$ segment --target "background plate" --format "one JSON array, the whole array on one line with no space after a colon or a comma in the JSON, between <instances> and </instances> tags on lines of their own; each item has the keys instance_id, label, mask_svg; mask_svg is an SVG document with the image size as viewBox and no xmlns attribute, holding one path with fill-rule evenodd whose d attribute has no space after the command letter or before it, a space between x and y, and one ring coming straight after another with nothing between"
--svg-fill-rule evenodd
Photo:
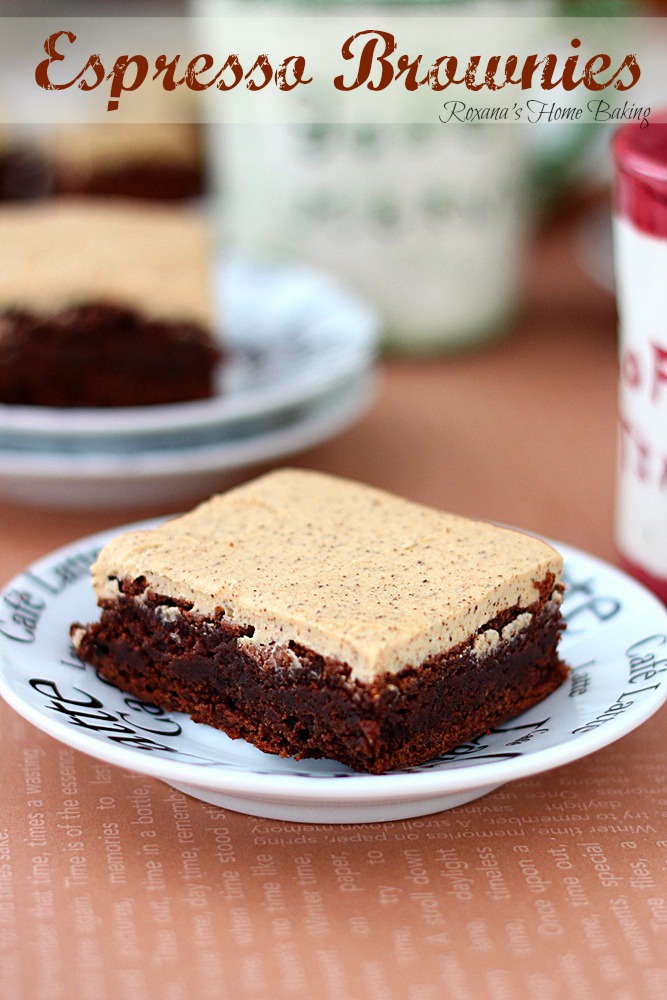
<instances>
[{"instance_id":1,"label":"background plate","mask_svg":"<svg viewBox=\"0 0 667 1000\"><path fill-rule=\"evenodd\" d=\"M149 504L176 506L202 499L240 479L242 471L257 464L282 458L311 447L343 431L361 417L374 397L375 375L368 370L317 400L283 413L279 419L242 438L210 443L207 438L197 446L119 454L105 452L64 454L0 451L0 495L13 501L58 506L63 508L134 507Z\"/></svg>"},{"instance_id":2,"label":"background plate","mask_svg":"<svg viewBox=\"0 0 667 1000\"><path fill-rule=\"evenodd\" d=\"M206 801L258 816L302 822L339 823L385 821L428 814L468 801L506 782L566 764L611 743L644 722L667 698L667 610L645 589L617 569L569 546L556 544L565 557L568 588L563 610L569 626L562 640L562 654L573 670L569 681L539 705L496 730L423 765L379 776L357 774L332 761L298 761L276 758L177 713L170 714L125 695L79 661L69 645L69 623L98 617L87 569L97 550L121 528L81 540L42 559L10 584L0 597L0 694L29 721L61 741L105 761L162 779Z\"/></svg>"},{"instance_id":3,"label":"background plate","mask_svg":"<svg viewBox=\"0 0 667 1000\"><path fill-rule=\"evenodd\" d=\"M269 419L274 412L309 403L370 368L378 350L379 320L372 310L326 275L304 267L266 266L226 257L216 267L217 314L221 317L221 341L229 353L220 371L216 395L210 399L161 406L83 409L0 405L0 448L62 451L112 449L116 451L176 446L180 439L189 444L200 444L202 435L228 436L255 421Z\"/></svg>"}]
</instances>

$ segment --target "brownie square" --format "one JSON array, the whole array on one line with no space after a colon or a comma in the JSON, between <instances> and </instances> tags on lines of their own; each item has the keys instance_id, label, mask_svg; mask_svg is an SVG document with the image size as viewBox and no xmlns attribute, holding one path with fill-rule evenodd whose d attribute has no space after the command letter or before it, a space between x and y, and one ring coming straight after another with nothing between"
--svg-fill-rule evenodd
<instances>
[{"instance_id":1,"label":"brownie square","mask_svg":"<svg viewBox=\"0 0 667 1000\"><path fill-rule=\"evenodd\" d=\"M193 122L150 122L64 125L55 126L43 153L51 167L53 191L57 195L71 195L99 197L119 196L150 201L177 201L201 196L205 189L205 174L203 153L198 126Z\"/></svg>"},{"instance_id":2,"label":"brownie square","mask_svg":"<svg viewBox=\"0 0 667 1000\"><path fill-rule=\"evenodd\" d=\"M126 692L245 739L266 752L299 757L330 757L358 770L376 773L419 764L514 716L542 700L564 681L568 671L556 652L561 630L562 558L551 546L531 536L427 508L366 486L322 474L288 469L275 472L209 500L191 512L154 529L122 534L106 545L92 569L93 583L101 609L100 621L71 627L78 654Z\"/></svg>"},{"instance_id":3,"label":"brownie square","mask_svg":"<svg viewBox=\"0 0 667 1000\"><path fill-rule=\"evenodd\" d=\"M210 271L210 243L205 223L196 215L179 209L131 205L121 202L87 203L69 199L34 206L9 206L0 211L0 403L64 407L108 407L161 404L203 398L215 392L215 374L223 353L214 334Z\"/></svg>"}]
</instances>

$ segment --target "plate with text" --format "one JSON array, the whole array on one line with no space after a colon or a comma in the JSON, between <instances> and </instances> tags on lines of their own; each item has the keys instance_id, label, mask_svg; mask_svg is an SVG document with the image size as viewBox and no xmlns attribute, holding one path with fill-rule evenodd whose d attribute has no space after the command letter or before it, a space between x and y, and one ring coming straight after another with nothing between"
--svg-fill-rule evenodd
<instances>
[{"instance_id":1,"label":"plate with text","mask_svg":"<svg viewBox=\"0 0 667 1000\"><path fill-rule=\"evenodd\" d=\"M0 693L22 716L51 736L94 757L160 779L200 799L230 809L271 819L326 823L380 822L429 814L468 802L507 782L565 765L612 743L646 721L667 699L667 610L651 593L619 570L590 555L563 544L555 545L565 557L567 591L562 609L568 626L561 641L561 655L571 668L569 680L543 702L492 731L422 765L378 776L356 773L334 761L278 759L178 713L170 713L123 693L78 659L69 640L70 623L93 621L98 614L88 570L99 549L121 528L81 540L42 559L12 581L0 595Z\"/></svg>"}]
</instances>

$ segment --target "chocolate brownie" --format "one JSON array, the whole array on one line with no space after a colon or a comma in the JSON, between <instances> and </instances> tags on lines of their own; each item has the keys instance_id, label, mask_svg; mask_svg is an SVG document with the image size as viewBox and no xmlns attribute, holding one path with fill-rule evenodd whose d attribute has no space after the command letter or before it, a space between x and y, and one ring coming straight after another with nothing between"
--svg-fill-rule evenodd
<instances>
[{"instance_id":1,"label":"chocolate brownie","mask_svg":"<svg viewBox=\"0 0 667 1000\"><path fill-rule=\"evenodd\" d=\"M376 773L422 763L524 711L554 691L568 674L556 651L561 630L562 558L552 547L528 535L423 507L363 485L312 472L280 470L211 499L194 510L155 529L118 535L104 548L92 569L93 584L102 610L99 622L72 625L72 637L81 657L125 691L245 739L266 752L299 757L330 757L358 770Z\"/></svg>"},{"instance_id":2,"label":"chocolate brownie","mask_svg":"<svg viewBox=\"0 0 667 1000\"><path fill-rule=\"evenodd\" d=\"M174 208L130 206L120 202L91 203L65 199L34 206L10 206L0 210L0 403L65 407L105 407L160 404L209 397L214 391L216 369L222 353L213 332L210 280L210 252L206 226L196 215Z\"/></svg>"},{"instance_id":3,"label":"chocolate brownie","mask_svg":"<svg viewBox=\"0 0 667 1000\"><path fill-rule=\"evenodd\" d=\"M197 126L193 123L107 123L83 125L63 125L55 127L45 153L51 164L54 192L58 195L114 196L161 201L173 201L202 196L205 188L204 160Z\"/></svg>"}]
</instances>

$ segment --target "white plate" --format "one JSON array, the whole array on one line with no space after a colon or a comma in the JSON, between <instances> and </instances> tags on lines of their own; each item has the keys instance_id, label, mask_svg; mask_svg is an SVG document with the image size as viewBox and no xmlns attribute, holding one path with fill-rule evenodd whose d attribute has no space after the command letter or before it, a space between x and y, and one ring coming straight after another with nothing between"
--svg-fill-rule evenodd
<instances>
[{"instance_id":1,"label":"white plate","mask_svg":"<svg viewBox=\"0 0 667 1000\"><path fill-rule=\"evenodd\" d=\"M196 447L133 452L128 454L100 453L45 454L28 452L0 452L0 496L15 502L72 508L117 507L158 504L168 507L199 499L238 480L240 471L254 465L288 456L311 447L341 432L361 417L374 396L375 375L367 370L320 399L295 409L293 416L285 415L278 425L244 438Z\"/></svg>"},{"instance_id":2,"label":"white plate","mask_svg":"<svg viewBox=\"0 0 667 1000\"><path fill-rule=\"evenodd\" d=\"M0 598L0 693L25 718L57 739L102 760L156 777L205 801L253 815L299 822L343 823L387 821L431 813L470 801L505 783L572 762L624 736L652 715L667 698L667 610L644 588L613 567L568 546L558 545L565 557L569 588L563 607L569 625L562 641L562 655L573 668L570 680L539 705L494 731L422 766L378 776L358 774L332 761L298 761L274 757L177 713L170 714L135 700L97 677L93 669L80 663L69 645L69 623L95 619L97 612L86 569L96 550L117 532L109 532L82 540L44 558L11 583Z\"/></svg>"},{"instance_id":3,"label":"white plate","mask_svg":"<svg viewBox=\"0 0 667 1000\"><path fill-rule=\"evenodd\" d=\"M218 264L216 286L223 342L230 354L221 369L217 395L210 399L162 406L88 409L64 409L0 404L0 449L62 450L141 449L148 447L173 447L174 435L189 436L189 443L201 443L201 434L236 433L237 425L268 418L276 411L310 402L370 367L378 350L379 320L372 310L329 277L309 268L261 265L226 258Z\"/></svg>"}]
</instances>

